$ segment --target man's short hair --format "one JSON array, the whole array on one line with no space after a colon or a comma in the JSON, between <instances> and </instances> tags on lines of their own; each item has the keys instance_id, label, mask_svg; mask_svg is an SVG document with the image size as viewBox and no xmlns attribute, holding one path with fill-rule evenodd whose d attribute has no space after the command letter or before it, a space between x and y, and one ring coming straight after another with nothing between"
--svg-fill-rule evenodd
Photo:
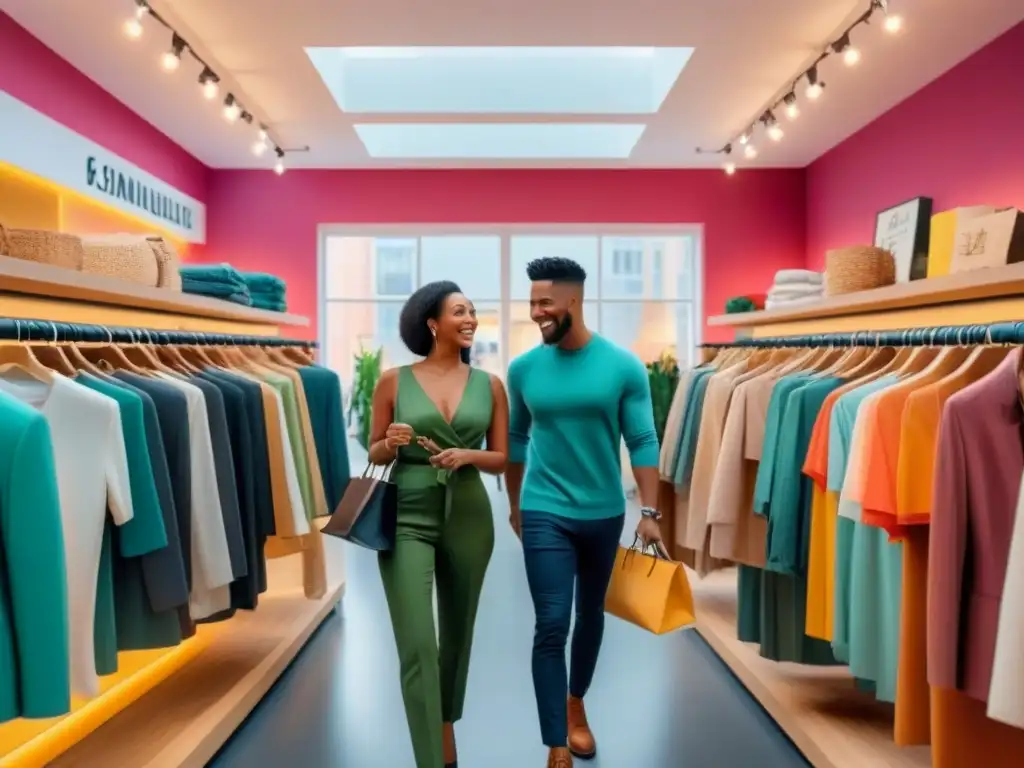
<instances>
[{"instance_id":1,"label":"man's short hair","mask_svg":"<svg viewBox=\"0 0 1024 768\"><path fill-rule=\"evenodd\" d=\"M561 257L544 257L529 262L526 269L528 277L531 281L550 281L558 283L582 284L586 282L587 274L584 268L574 260Z\"/></svg>"}]
</instances>

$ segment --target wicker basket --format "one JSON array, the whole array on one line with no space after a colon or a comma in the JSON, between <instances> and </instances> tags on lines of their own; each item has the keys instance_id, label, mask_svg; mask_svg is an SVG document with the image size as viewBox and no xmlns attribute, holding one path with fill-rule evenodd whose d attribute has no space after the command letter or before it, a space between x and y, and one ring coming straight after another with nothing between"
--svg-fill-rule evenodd
<instances>
[{"instance_id":1,"label":"wicker basket","mask_svg":"<svg viewBox=\"0 0 1024 768\"><path fill-rule=\"evenodd\" d=\"M5 228L0 222L0 255L77 271L82 271L84 258L83 243L78 236L70 234L47 230Z\"/></svg>"},{"instance_id":2,"label":"wicker basket","mask_svg":"<svg viewBox=\"0 0 1024 768\"><path fill-rule=\"evenodd\" d=\"M161 236L150 235L147 239L156 259L158 270L158 278L157 287L178 291L182 291L182 282L179 270L180 266L180 260L174 246Z\"/></svg>"},{"instance_id":3,"label":"wicker basket","mask_svg":"<svg viewBox=\"0 0 1024 768\"><path fill-rule=\"evenodd\" d=\"M827 251L826 258L825 294L831 296L867 290L890 285L895 283L895 261L891 252L872 246L855 246Z\"/></svg>"},{"instance_id":4,"label":"wicker basket","mask_svg":"<svg viewBox=\"0 0 1024 768\"><path fill-rule=\"evenodd\" d=\"M159 270L154 253L146 237L137 235L116 234L112 235L90 235L82 238L84 249L83 272L114 278L149 287L156 287L159 279Z\"/></svg>"}]
</instances>

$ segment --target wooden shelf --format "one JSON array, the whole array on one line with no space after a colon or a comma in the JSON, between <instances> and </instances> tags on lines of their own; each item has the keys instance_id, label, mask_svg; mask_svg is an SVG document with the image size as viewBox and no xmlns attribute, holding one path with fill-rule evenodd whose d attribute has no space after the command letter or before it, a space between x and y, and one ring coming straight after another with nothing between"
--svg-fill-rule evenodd
<instances>
[{"instance_id":1,"label":"wooden shelf","mask_svg":"<svg viewBox=\"0 0 1024 768\"><path fill-rule=\"evenodd\" d=\"M309 327L309 319L303 316L246 307L222 300L158 288L141 286L117 279L6 257L0 255L0 294L12 294L62 300L94 305L106 305L202 318L266 325L301 327ZM5 300L0 296L0 315Z\"/></svg>"},{"instance_id":2,"label":"wooden shelf","mask_svg":"<svg viewBox=\"0 0 1024 768\"><path fill-rule=\"evenodd\" d=\"M896 284L891 286L827 298L820 302L787 309L776 309L708 317L708 325L747 328L805 320L848 316L980 301L1013 297L1024 294L1024 263Z\"/></svg>"},{"instance_id":3,"label":"wooden shelf","mask_svg":"<svg viewBox=\"0 0 1024 768\"><path fill-rule=\"evenodd\" d=\"M816 667L774 662L761 657L756 646L737 640L737 598L736 571L731 569L714 573L702 580L690 573L697 617L696 629L712 648L815 768L864 768L868 766L886 766L890 768L929 768L932 764L930 747L898 747L893 741L893 708L857 690L847 667Z\"/></svg>"}]
</instances>

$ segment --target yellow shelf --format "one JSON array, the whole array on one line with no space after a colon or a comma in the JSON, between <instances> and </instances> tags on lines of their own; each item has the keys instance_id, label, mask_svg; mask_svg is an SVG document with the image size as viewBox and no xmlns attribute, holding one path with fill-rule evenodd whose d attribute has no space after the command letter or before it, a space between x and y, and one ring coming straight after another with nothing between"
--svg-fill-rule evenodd
<instances>
[{"instance_id":1,"label":"yellow shelf","mask_svg":"<svg viewBox=\"0 0 1024 768\"><path fill-rule=\"evenodd\" d=\"M48 265L0 256L0 315L11 316L5 312L8 302L8 294L62 300L95 306L101 305L198 318L262 325L305 327L310 325L307 317L246 307L222 300L158 288L142 286L104 276L74 271Z\"/></svg>"},{"instance_id":2,"label":"yellow shelf","mask_svg":"<svg viewBox=\"0 0 1024 768\"><path fill-rule=\"evenodd\" d=\"M777 309L713 316L708 319L708 325L752 328L768 325L778 325L800 321L885 313L951 304L959 304L1009 298L1024 294L1024 262L1006 266L896 284L891 286L826 298L819 302L790 309Z\"/></svg>"}]
</instances>

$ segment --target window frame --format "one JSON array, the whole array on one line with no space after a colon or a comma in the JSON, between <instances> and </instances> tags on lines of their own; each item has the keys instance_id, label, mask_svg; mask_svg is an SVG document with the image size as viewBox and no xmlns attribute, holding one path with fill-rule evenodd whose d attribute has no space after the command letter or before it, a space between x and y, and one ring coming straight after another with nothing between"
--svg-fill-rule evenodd
<instances>
[{"instance_id":1,"label":"window frame","mask_svg":"<svg viewBox=\"0 0 1024 768\"><path fill-rule=\"evenodd\" d=\"M500 295L477 298L482 303L499 305L501 369L506 372L510 361L511 289L511 240L517 236L585 236L598 238L596 287L587 302L631 304L654 303L690 306L690 345L687 350L677 349L677 355L683 365L694 361L703 336L704 246L703 225L686 223L672 224L561 224L523 223L508 224L425 225L421 224L373 225L323 224L318 225L318 317L324 318L329 303L373 303L379 301L394 301L404 296L377 293L365 298L327 298L325 282L326 272L325 259L327 239L331 237L359 237L381 239L413 239L417 242L413 252L413 291L422 284L422 239L449 236L487 235L500 237ZM684 247L684 257L689 254L690 299L666 299L659 296L614 298L602 296L605 274L603 238L635 239L641 242L639 275L642 279L643 237L677 238L684 237L689 242ZM318 324L318 340L322 349L326 347L328 330L325 322ZM600 333L600 305L597 316L589 320ZM634 279L631 275L612 275L620 279ZM376 289L378 272L375 264L373 274Z\"/></svg>"}]
</instances>

